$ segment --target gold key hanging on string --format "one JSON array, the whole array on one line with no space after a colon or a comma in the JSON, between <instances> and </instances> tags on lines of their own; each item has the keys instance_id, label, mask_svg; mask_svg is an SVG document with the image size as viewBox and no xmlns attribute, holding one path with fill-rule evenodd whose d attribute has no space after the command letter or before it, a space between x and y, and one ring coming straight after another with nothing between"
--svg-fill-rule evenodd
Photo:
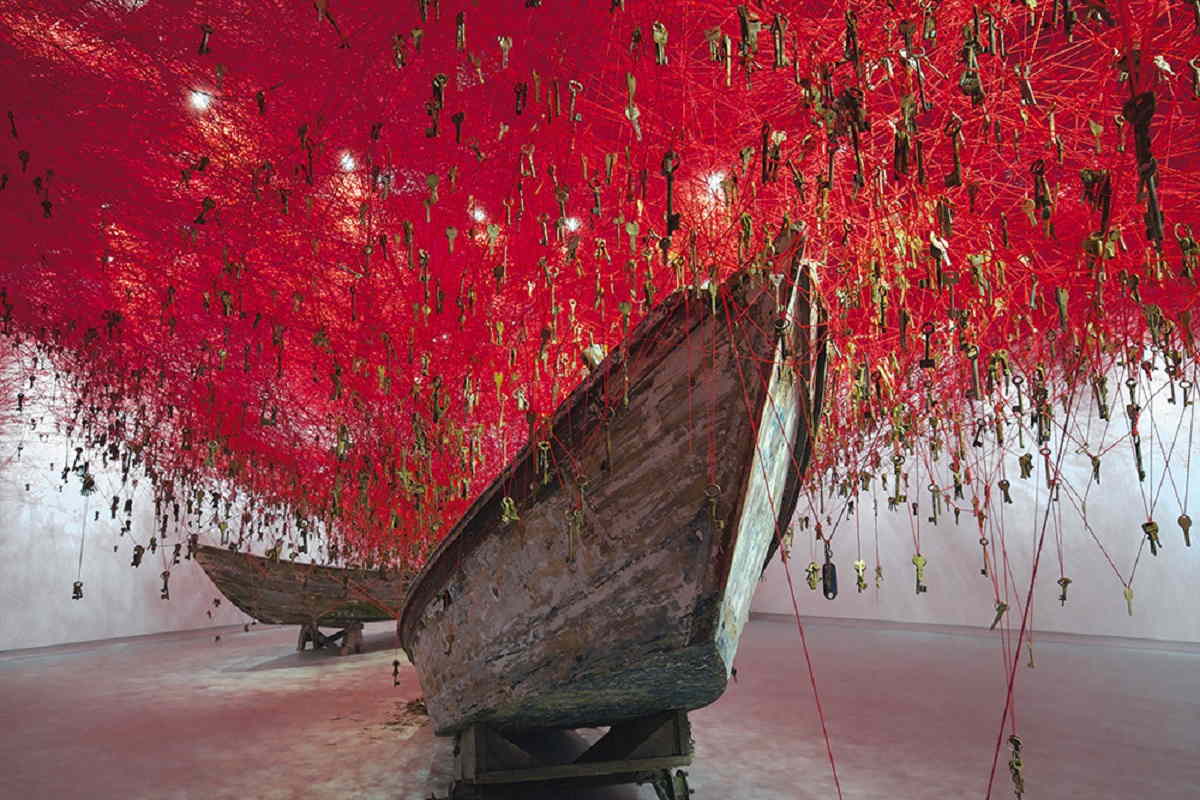
<instances>
[{"instance_id":1,"label":"gold key hanging on string","mask_svg":"<svg viewBox=\"0 0 1200 800\"><path fill-rule=\"evenodd\" d=\"M928 588L924 583L925 573L925 568L927 564L927 559L919 553L912 557L912 562L915 568L916 590L916 594L926 593Z\"/></svg>"},{"instance_id":2,"label":"gold key hanging on string","mask_svg":"<svg viewBox=\"0 0 1200 800\"><path fill-rule=\"evenodd\" d=\"M582 509L571 509L566 512L567 520L567 531L568 547L566 559L568 564L574 565L576 561L577 541L583 531L584 514Z\"/></svg>"},{"instance_id":3,"label":"gold key hanging on string","mask_svg":"<svg viewBox=\"0 0 1200 800\"><path fill-rule=\"evenodd\" d=\"M710 519L715 530L719 531L724 529L725 521L720 517L719 499L721 492L721 487L716 484L710 484L705 490L705 494L709 508Z\"/></svg>"},{"instance_id":4,"label":"gold key hanging on string","mask_svg":"<svg viewBox=\"0 0 1200 800\"><path fill-rule=\"evenodd\" d=\"M811 591L816 591L818 587L818 583L820 576L820 567L815 561L811 561L806 570L806 580Z\"/></svg>"},{"instance_id":5,"label":"gold key hanging on string","mask_svg":"<svg viewBox=\"0 0 1200 800\"><path fill-rule=\"evenodd\" d=\"M1152 555L1157 556L1161 543L1159 537L1159 526L1152 520L1143 523L1141 527L1149 543Z\"/></svg>"},{"instance_id":6,"label":"gold key hanging on string","mask_svg":"<svg viewBox=\"0 0 1200 800\"><path fill-rule=\"evenodd\" d=\"M1057 581L1057 583L1060 587L1060 591L1059 598L1061 606L1064 606L1067 599L1067 588L1072 583L1071 579L1065 576L1061 576Z\"/></svg>"}]
</instances>

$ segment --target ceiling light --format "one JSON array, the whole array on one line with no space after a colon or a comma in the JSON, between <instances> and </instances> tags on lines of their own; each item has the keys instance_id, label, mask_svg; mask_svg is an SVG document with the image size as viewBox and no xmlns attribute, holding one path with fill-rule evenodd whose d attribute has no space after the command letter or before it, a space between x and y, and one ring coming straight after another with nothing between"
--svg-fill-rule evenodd
<instances>
[{"instance_id":1,"label":"ceiling light","mask_svg":"<svg viewBox=\"0 0 1200 800\"><path fill-rule=\"evenodd\" d=\"M706 177L705 182L709 192L715 196L720 194L722 190L722 185L726 177L725 173L721 172L714 172Z\"/></svg>"},{"instance_id":2,"label":"ceiling light","mask_svg":"<svg viewBox=\"0 0 1200 800\"><path fill-rule=\"evenodd\" d=\"M212 96L206 92L198 91L191 91L189 98L192 108L198 111L206 111L211 106L212 100Z\"/></svg>"}]
</instances>

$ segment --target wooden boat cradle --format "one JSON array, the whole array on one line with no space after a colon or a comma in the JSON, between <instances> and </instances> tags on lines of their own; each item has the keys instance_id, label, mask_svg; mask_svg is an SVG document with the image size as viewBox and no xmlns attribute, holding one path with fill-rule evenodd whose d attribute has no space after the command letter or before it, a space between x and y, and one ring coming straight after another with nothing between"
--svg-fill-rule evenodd
<instances>
[{"instance_id":1,"label":"wooden boat cradle","mask_svg":"<svg viewBox=\"0 0 1200 800\"><path fill-rule=\"evenodd\" d=\"M694 750L689 721L683 711L671 711L617 723L581 753L572 758L548 758L537 752L536 743L546 732L526 733L502 732L483 724L474 724L458 735L456 740L454 781L449 800L501 800L523 797L533 787L544 788L553 787L565 793L572 789L629 783L652 784L660 800L687 800L690 796L686 772L676 768L691 765Z\"/></svg>"}]
</instances>

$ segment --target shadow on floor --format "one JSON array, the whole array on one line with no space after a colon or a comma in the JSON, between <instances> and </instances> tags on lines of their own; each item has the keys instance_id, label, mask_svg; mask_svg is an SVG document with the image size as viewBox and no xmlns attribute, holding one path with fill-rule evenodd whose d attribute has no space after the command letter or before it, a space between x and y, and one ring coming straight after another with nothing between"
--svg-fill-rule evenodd
<instances>
[{"instance_id":1,"label":"shadow on floor","mask_svg":"<svg viewBox=\"0 0 1200 800\"><path fill-rule=\"evenodd\" d=\"M394 632L388 632L365 634L361 653L353 653L342 656L338 646L327 647L315 650L309 649L302 651L293 650L276 658L249 666L231 668L230 671L247 672L315 666L332 660L353 659L357 655L396 650L398 646ZM406 656L400 656L407 663Z\"/></svg>"}]
</instances>

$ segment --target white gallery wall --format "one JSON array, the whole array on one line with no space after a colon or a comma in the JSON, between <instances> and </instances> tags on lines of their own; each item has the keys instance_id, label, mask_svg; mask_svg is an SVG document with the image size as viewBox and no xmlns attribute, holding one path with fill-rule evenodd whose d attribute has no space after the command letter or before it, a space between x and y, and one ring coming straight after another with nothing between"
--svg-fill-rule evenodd
<instances>
[{"instance_id":1,"label":"white gallery wall","mask_svg":"<svg viewBox=\"0 0 1200 800\"><path fill-rule=\"evenodd\" d=\"M1109 380L1121 395L1113 397L1112 419L1106 433L1095 415L1088 424L1089 402L1074 433L1095 451L1112 446L1101 458L1100 482L1086 490L1087 529L1070 494L1061 488L1045 530L1033 595L1031 626L1036 630L1192 642L1200 641L1200 527L1192 528L1192 546L1187 548L1177 520L1187 499L1191 515L1200 521L1200 422L1195 405L1169 404L1161 384L1139 421L1147 480L1138 481L1132 442L1116 438L1128 432L1122 381ZM982 575L983 551L967 488L958 525L945 509L936 525L929 522L931 502L927 476L911 476L908 495L920 503L915 518L909 505L889 512L886 491L873 481L879 509L877 538L872 494L862 493L857 517L851 513L837 525L832 540L840 592L832 602L808 587L804 571L812 559L823 563L823 549L814 547L813 530L797 531L788 568L801 615L988 627L995 616L996 591L990 578ZM999 599L1010 607L1001 624L1020 629L1020 607L1027 593L1045 517L1048 491L1043 460L1027 437L1026 450L1033 454L1034 475L1022 480L1015 455L1005 463L1012 504L1002 504L1001 491L992 483L992 513L1003 513L1003 536L990 527L984 534L1007 552L1008 573L999 580ZM777 557L768 568L752 606L756 612L793 614L785 567ZM1064 478L1082 494L1092 473L1092 462L1074 441L1063 456ZM917 532L926 565L927 592L917 595L913 559ZM1158 523L1163 548L1153 557L1141 527L1149 517ZM869 588L858 593L852 564L859 556L859 540ZM876 540L885 578L877 590L874 579ZM1066 605L1059 603L1059 576L1070 577ZM1134 589L1130 617L1119 573ZM941 455L939 485L949 485L946 454ZM826 513L835 517L840 506L827 502ZM801 506L797 517L814 512Z\"/></svg>"},{"instance_id":2,"label":"white gallery wall","mask_svg":"<svg viewBox=\"0 0 1200 800\"><path fill-rule=\"evenodd\" d=\"M149 484L135 469L124 486L118 464L103 468L96 453L87 454L98 490L85 498L78 475L61 482L62 464L72 462L76 444L58 431L47 407L32 394L18 415L9 397L0 414L0 650L246 622L246 618L226 601L215 607L218 592L193 560L171 565L172 546L182 539L171 527L166 546L145 555L139 569L129 566L134 544L146 545L155 531ZM1165 403L1161 390L1141 421L1148 479L1137 481L1131 443L1116 440L1128 430L1116 397L1109 432L1077 430L1079 438L1113 448L1103 455L1100 484L1087 489L1087 530L1069 493L1061 491L1042 543L1032 614L1033 630L1198 642L1200 632L1200 526L1189 550L1175 521L1188 495L1194 516L1200 519L1200 479L1186 467L1192 462L1200 473L1200 430L1194 430L1196 407ZM872 484L879 508L877 537L871 493L860 494L856 512L838 522L832 541L841 589L831 602L806 586L804 570L810 560L823 561L822 550L813 546L812 529L796 531L789 567L799 610L802 615L987 627L994 616L996 593L991 578L980 575L982 553L968 489L957 526L948 508L931 524L929 492L907 490L920 504L916 518L908 505L892 513L877 479ZM1001 504L999 489L993 486L993 513L1004 513L1003 535L991 520L986 533L994 547L1005 549L1008 561L989 564L998 577L999 597L1011 607L1001 624L1017 627L1045 517L1047 494L1042 458L1035 453L1033 476L1022 480L1015 459L1006 465L1013 504ZM782 562L776 557L760 583L753 610L791 615L792 603ZM1083 491L1091 472L1091 462L1072 445L1062 461L1067 482ZM1152 504L1164 548L1156 558L1145 545L1141 527ZM912 557L917 533L926 566L927 593L917 595ZM857 593L852 563L861 553L870 587ZM1117 570L1134 587L1133 616L1129 616ZM133 498L131 532L121 535L126 497ZM170 600L160 599L160 572L170 569ZM1071 578L1066 605L1060 605L1058 579L1064 573ZM942 454L939 483L949 486L948 457ZM83 580L84 599L71 600L73 581ZM908 464L913 487L929 483ZM879 562L885 577L877 589L873 574ZM121 498L116 519L110 513L112 496ZM836 504L827 503L826 513L836 517ZM201 540L214 541L216 536L201 530ZM816 513L802 504L797 516ZM1169 451L1171 470L1162 469Z\"/></svg>"},{"instance_id":3,"label":"white gallery wall","mask_svg":"<svg viewBox=\"0 0 1200 800\"><path fill-rule=\"evenodd\" d=\"M154 530L153 500L145 477L135 469L124 486L119 463L104 469L97 453L87 454L97 491L84 497L79 476L71 474L65 486L60 477L63 464L73 462L75 443L56 430L47 408L31 399L18 415L12 398L4 398L7 413L0 434L0 650L5 650L238 623L249 621L226 600L215 606L219 593L193 560L172 564L173 546L180 536L172 536L152 554L147 547ZM131 531L122 537L125 498L133 499ZM147 546L140 568L131 567L133 545ZM168 601L161 598L162 571L170 570ZM71 599L74 581L83 580L83 600ZM115 520L110 510L113 496L121 498ZM141 477L136 491L131 483Z\"/></svg>"}]
</instances>

